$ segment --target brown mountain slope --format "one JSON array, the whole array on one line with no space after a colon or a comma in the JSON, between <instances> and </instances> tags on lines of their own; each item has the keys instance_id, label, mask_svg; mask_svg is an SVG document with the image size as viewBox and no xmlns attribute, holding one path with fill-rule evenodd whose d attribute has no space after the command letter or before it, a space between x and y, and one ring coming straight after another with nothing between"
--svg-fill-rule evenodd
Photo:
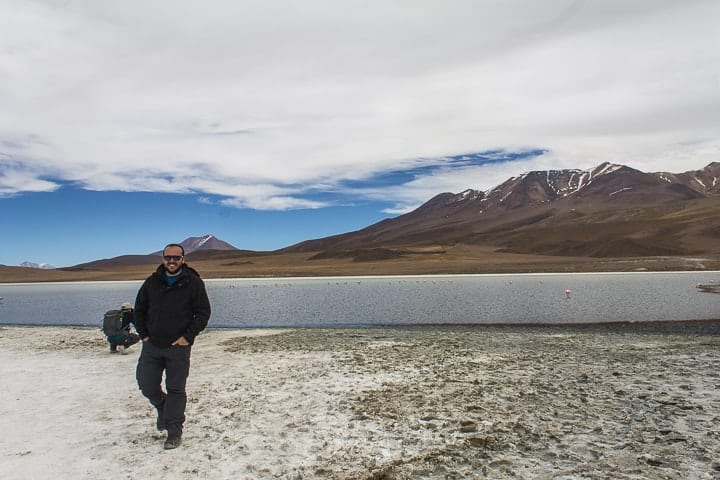
<instances>
[{"instance_id":1,"label":"brown mountain slope","mask_svg":"<svg viewBox=\"0 0 720 480\"><path fill-rule=\"evenodd\" d=\"M661 179L669 183L677 183L682 184L694 190L705 194L716 195L720 195L720 162L713 162L701 170L689 171L683 173L677 174L662 172L655 174Z\"/></svg>"},{"instance_id":2,"label":"brown mountain slope","mask_svg":"<svg viewBox=\"0 0 720 480\"><path fill-rule=\"evenodd\" d=\"M502 247L502 251L518 253L530 253L550 255L568 255L598 257L610 257L688 255L712 253L720 253L720 197L668 203L661 206L616 209L584 208L557 209L544 222L481 235L479 240Z\"/></svg>"},{"instance_id":3,"label":"brown mountain slope","mask_svg":"<svg viewBox=\"0 0 720 480\"><path fill-rule=\"evenodd\" d=\"M683 182L674 183L661 174L646 173L624 166L605 163L589 171L574 170L533 172L514 177L488 192L469 190L456 195L448 193L440 194L408 214L380 222L358 231L301 243L282 250L286 252L326 252L324 256L334 256L371 249L400 249L421 246L435 246L462 244L492 246L504 252L549 255L602 257L685 255L720 252L720 198L710 189L700 190L692 188ZM717 165L711 163L704 171L710 185Z\"/></svg>"},{"instance_id":4,"label":"brown mountain slope","mask_svg":"<svg viewBox=\"0 0 720 480\"><path fill-rule=\"evenodd\" d=\"M205 259L215 257L221 258L229 254L232 257L246 253L246 250L240 250L228 243L215 237L210 234L199 237L190 237L179 243L184 247L187 259ZM123 255L111 258L97 260L69 267L61 268L59 270L73 271L86 270L96 270L137 265L158 265L161 261L160 256L163 251L157 251L152 253L143 255Z\"/></svg>"}]
</instances>

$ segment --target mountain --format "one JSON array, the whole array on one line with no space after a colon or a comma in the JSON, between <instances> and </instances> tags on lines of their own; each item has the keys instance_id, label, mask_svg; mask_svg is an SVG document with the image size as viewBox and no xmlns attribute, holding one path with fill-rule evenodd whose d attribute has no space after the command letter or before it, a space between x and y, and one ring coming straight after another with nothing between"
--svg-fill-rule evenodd
<instances>
[{"instance_id":1,"label":"mountain","mask_svg":"<svg viewBox=\"0 0 720 480\"><path fill-rule=\"evenodd\" d=\"M185 256L190 256L190 260L200 255L205 258L215 255L219 252L235 251L240 252L237 248L211 234L207 234L200 237L190 237L178 243L184 247ZM149 254L131 255L124 255L106 259L102 259L65 268L61 270L79 270L104 268L133 265L154 264L160 264L162 251L160 250Z\"/></svg>"},{"instance_id":2,"label":"mountain","mask_svg":"<svg viewBox=\"0 0 720 480\"><path fill-rule=\"evenodd\" d=\"M608 258L720 254L720 163L714 161L703 169L678 173L646 173L624 165L603 163L589 170L572 169L528 172L511 178L487 191L469 189L459 193L441 193L408 214L384 220L357 231L306 241L272 252L250 252L241 250L211 235L187 238L181 242L190 260L223 260L228 264L248 264L245 256L293 253L312 253L312 259L351 259L356 262L395 259L426 253L436 255L449 246L464 245L490 247L490 251L539 255ZM158 263L160 251L145 255L126 255L71 267L66 270L77 270Z\"/></svg>"},{"instance_id":3,"label":"mountain","mask_svg":"<svg viewBox=\"0 0 720 480\"><path fill-rule=\"evenodd\" d=\"M373 253L386 258L403 254L403 249L462 244L495 246L498 251L517 253L572 256L611 257L686 255L720 251L720 163L715 162L700 170L677 174L663 173L647 173L622 165L604 163L590 170L558 170L529 172L510 179L487 191L469 189L457 194L443 192L408 214L380 222L358 231L299 243L282 250L286 252L321 252L316 258L352 257L359 261L373 257Z\"/></svg>"},{"instance_id":4,"label":"mountain","mask_svg":"<svg viewBox=\"0 0 720 480\"><path fill-rule=\"evenodd\" d=\"M190 237L180 242L184 249L186 256L193 252L201 250L219 250L223 251L230 250L238 250L237 248L226 242L215 237L211 234L207 234L200 237ZM159 254L162 252L156 252Z\"/></svg>"},{"instance_id":5,"label":"mountain","mask_svg":"<svg viewBox=\"0 0 720 480\"><path fill-rule=\"evenodd\" d=\"M703 169L677 174L663 172L654 174L669 183L673 183L682 184L701 193L712 195L720 195L720 162L713 162Z\"/></svg>"},{"instance_id":6,"label":"mountain","mask_svg":"<svg viewBox=\"0 0 720 480\"><path fill-rule=\"evenodd\" d=\"M55 269L56 267L52 265L45 263L37 263L29 261L25 261L18 265L21 267L39 269Z\"/></svg>"}]
</instances>

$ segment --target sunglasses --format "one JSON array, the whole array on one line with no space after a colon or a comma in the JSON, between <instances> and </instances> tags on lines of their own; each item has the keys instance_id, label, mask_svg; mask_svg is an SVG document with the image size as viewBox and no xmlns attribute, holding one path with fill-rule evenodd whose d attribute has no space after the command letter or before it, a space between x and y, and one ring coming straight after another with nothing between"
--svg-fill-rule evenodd
<instances>
[{"instance_id":1,"label":"sunglasses","mask_svg":"<svg viewBox=\"0 0 720 480\"><path fill-rule=\"evenodd\" d=\"M180 255L166 255L164 256L163 257L164 261L178 261L182 259L184 257Z\"/></svg>"}]
</instances>

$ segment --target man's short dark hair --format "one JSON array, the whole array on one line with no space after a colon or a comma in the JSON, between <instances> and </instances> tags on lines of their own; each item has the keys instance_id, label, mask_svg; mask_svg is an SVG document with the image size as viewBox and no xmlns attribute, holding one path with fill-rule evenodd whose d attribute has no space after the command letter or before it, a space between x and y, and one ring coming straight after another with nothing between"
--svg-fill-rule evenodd
<instances>
[{"instance_id":1,"label":"man's short dark hair","mask_svg":"<svg viewBox=\"0 0 720 480\"><path fill-rule=\"evenodd\" d=\"M170 243L165 246L163 250L163 255L164 255L166 250L171 247L176 247L180 248L183 256L185 255L184 249L182 245L175 243Z\"/></svg>"}]
</instances>

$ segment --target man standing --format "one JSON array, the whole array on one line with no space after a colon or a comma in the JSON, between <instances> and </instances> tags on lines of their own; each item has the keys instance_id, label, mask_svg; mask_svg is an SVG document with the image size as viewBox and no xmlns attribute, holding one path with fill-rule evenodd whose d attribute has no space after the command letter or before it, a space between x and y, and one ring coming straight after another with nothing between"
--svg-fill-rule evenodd
<instances>
[{"instance_id":1,"label":"man standing","mask_svg":"<svg viewBox=\"0 0 720 480\"><path fill-rule=\"evenodd\" d=\"M178 244L169 244L163 250L162 263L153 274L146 279L137 295L135 307L135 326L143 342L137 368L137 382L142 393L157 410L157 430L167 430L167 438L164 444L165 449L177 448L181 443L187 397L185 389L189 372L191 347L196 337L208 324L211 309L204 283L196 271L184 263L184 248ZM161 386L163 371L166 377L165 393Z\"/></svg>"}]
</instances>

